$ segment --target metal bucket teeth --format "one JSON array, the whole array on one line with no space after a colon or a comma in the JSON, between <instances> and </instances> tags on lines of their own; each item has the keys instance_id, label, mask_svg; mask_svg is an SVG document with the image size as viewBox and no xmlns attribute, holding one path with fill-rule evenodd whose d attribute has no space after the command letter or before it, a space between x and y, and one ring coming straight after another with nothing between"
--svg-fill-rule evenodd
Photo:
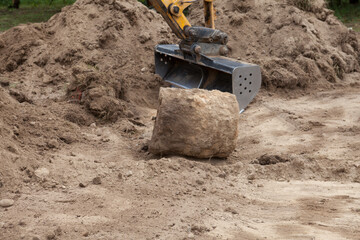
<instances>
[{"instance_id":1,"label":"metal bucket teeth","mask_svg":"<svg viewBox=\"0 0 360 240\"><path fill-rule=\"evenodd\" d=\"M258 92L261 86L261 71L259 66L251 64L240 62L224 57L215 57L201 56L200 60L196 61L190 57L182 55L178 45L157 45L155 52L155 57L156 73L160 75L166 82L168 82L174 86L187 89L194 88L201 88L211 90L220 90L220 91L233 93L237 98L241 110L243 110L252 100Z\"/></svg>"}]
</instances>

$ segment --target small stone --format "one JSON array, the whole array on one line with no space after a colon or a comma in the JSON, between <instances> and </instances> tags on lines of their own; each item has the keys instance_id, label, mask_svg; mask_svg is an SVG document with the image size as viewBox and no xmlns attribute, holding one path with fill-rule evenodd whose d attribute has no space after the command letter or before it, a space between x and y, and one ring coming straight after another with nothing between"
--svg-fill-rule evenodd
<instances>
[{"instance_id":1,"label":"small stone","mask_svg":"<svg viewBox=\"0 0 360 240\"><path fill-rule=\"evenodd\" d=\"M79 183L79 187L84 188L87 186L82 183Z\"/></svg>"},{"instance_id":2,"label":"small stone","mask_svg":"<svg viewBox=\"0 0 360 240\"><path fill-rule=\"evenodd\" d=\"M131 172L130 170L126 175L126 177L131 177L133 174L132 170Z\"/></svg>"},{"instance_id":3,"label":"small stone","mask_svg":"<svg viewBox=\"0 0 360 240\"><path fill-rule=\"evenodd\" d=\"M204 181L200 180L196 180L196 183L199 185L203 185L204 183Z\"/></svg>"},{"instance_id":4,"label":"small stone","mask_svg":"<svg viewBox=\"0 0 360 240\"><path fill-rule=\"evenodd\" d=\"M256 176L255 178L255 174L251 174L246 178L249 180L255 180Z\"/></svg>"},{"instance_id":5,"label":"small stone","mask_svg":"<svg viewBox=\"0 0 360 240\"><path fill-rule=\"evenodd\" d=\"M141 69L141 72L144 72L148 69L145 67Z\"/></svg>"},{"instance_id":6,"label":"small stone","mask_svg":"<svg viewBox=\"0 0 360 240\"><path fill-rule=\"evenodd\" d=\"M221 178L226 178L227 175L224 171L223 173L221 173L217 176Z\"/></svg>"},{"instance_id":7,"label":"small stone","mask_svg":"<svg viewBox=\"0 0 360 240\"><path fill-rule=\"evenodd\" d=\"M46 237L47 240L52 240L56 238L54 237L56 237L54 233L50 233L52 234L48 234Z\"/></svg>"},{"instance_id":8,"label":"small stone","mask_svg":"<svg viewBox=\"0 0 360 240\"><path fill-rule=\"evenodd\" d=\"M13 146L8 146L7 149L8 151L13 153L16 154L18 153L18 150Z\"/></svg>"},{"instance_id":9,"label":"small stone","mask_svg":"<svg viewBox=\"0 0 360 240\"><path fill-rule=\"evenodd\" d=\"M50 148L58 148L59 146L59 144L57 140L56 139L52 139L47 142L47 146Z\"/></svg>"},{"instance_id":10,"label":"small stone","mask_svg":"<svg viewBox=\"0 0 360 240\"><path fill-rule=\"evenodd\" d=\"M281 163L289 162L289 160L280 156L276 155L270 155L264 154L260 158L256 159L258 160L260 165L271 165Z\"/></svg>"},{"instance_id":11,"label":"small stone","mask_svg":"<svg viewBox=\"0 0 360 240\"><path fill-rule=\"evenodd\" d=\"M114 169L117 165L116 162L110 162L108 165L108 166L110 169Z\"/></svg>"},{"instance_id":12,"label":"small stone","mask_svg":"<svg viewBox=\"0 0 360 240\"><path fill-rule=\"evenodd\" d=\"M0 207L1 207L5 208L10 207L14 204L14 200L10 199L3 199L1 200L0 201Z\"/></svg>"},{"instance_id":13,"label":"small stone","mask_svg":"<svg viewBox=\"0 0 360 240\"><path fill-rule=\"evenodd\" d=\"M92 123L91 122L90 127L95 128L96 127L96 123Z\"/></svg>"},{"instance_id":14,"label":"small stone","mask_svg":"<svg viewBox=\"0 0 360 240\"><path fill-rule=\"evenodd\" d=\"M195 235L199 235L205 232L209 232L210 230L209 228L203 225L193 225L191 228L191 232L195 234Z\"/></svg>"},{"instance_id":15,"label":"small stone","mask_svg":"<svg viewBox=\"0 0 360 240\"><path fill-rule=\"evenodd\" d=\"M88 237L89 236L89 232L85 232L83 235L84 237Z\"/></svg>"},{"instance_id":16,"label":"small stone","mask_svg":"<svg viewBox=\"0 0 360 240\"><path fill-rule=\"evenodd\" d=\"M168 33L169 31L167 28L163 27L161 27L160 32L161 33Z\"/></svg>"},{"instance_id":17,"label":"small stone","mask_svg":"<svg viewBox=\"0 0 360 240\"><path fill-rule=\"evenodd\" d=\"M49 170L46 168L39 168L37 169L36 169L34 173L36 174L34 175L41 179L45 179L49 174Z\"/></svg>"},{"instance_id":18,"label":"small stone","mask_svg":"<svg viewBox=\"0 0 360 240\"><path fill-rule=\"evenodd\" d=\"M25 221L21 220L20 220L18 224L21 226L26 226L26 225Z\"/></svg>"},{"instance_id":19,"label":"small stone","mask_svg":"<svg viewBox=\"0 0 360 240\"><path fill-rule=\"evenodd\" d=\"M118 176L119 179L123 179L123 177L122 173L119 173Z\"/></svg>"},{"instance_id":20,"label":"small stone","mask_svg":"<svg viewBox=\"0 0 360 240\"><path fill-rule=\"evenodd\" d=\"M149 33L145 32L144 32L140 34L138 40L139 38L140 43L145 43L150 40L151 40L151 35Z\"/></svg>"},{"instance_id":21,"label":"small stone","mask_svg":"<svg viewBox=\"0 0 360 240\"><path fill-rule=\"evenodd\" d=\"M62 230L60 226L58 227L57 227L55 231L54 230L55 235L60 236L62 234Z\"/></svg>"},{"instance_id":22,"label":"small stone","mask_svg":"<svg viewBox=\"0 0 360 240\"><path fill-rule=\"evenodd\" d=\"M99 177L95 177L92 181L93 184L95 185L99 185L103 182L101 182L101 178Z\"/></svg>"},{"instance_id":23,"label":"small stone","mask_svg":"<svg viewBox=\"0 0 360 240\"><path fill-rule=\"evenodd\" d=\"M229 212L233 214L238 214L238 213L235 209L231 207L228 207L223 211L228 212Z\"/></svg>"},{"instance_id":24,"label":"small stone","mask_svg":"<svg viewBox=\"0 0 360 240\"><path fill-rule=\"evenodd\" d=\"M32 240L40 240L40 238L39 238L35 236L35 237L32 238Z\"/></svg>"},{"instance_id":25,"label":"small stone","mask_svg":"<svg viewBox=\"0 0 360 240\"><path fill-rule=\"evenodd\" d=\"M29 125L35 126L36 124L37 123L32 121L28 123L31 124Z\"/></svg>"}]
</instances>

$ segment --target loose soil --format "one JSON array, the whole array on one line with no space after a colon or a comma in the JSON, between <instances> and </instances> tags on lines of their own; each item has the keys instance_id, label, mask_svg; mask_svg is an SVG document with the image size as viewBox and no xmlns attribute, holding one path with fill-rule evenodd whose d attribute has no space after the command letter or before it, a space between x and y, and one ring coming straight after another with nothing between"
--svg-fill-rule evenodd
<instances>
[{"instance_id":1,"label":"loose soil","mask_svg":"<svg viewBox=\"0 0 360 240\"><path fill-rule=\"evenodd\" d=\"M289 1L220 1L216 3L218 12L217 27L230 35L231 57L259 64L263 70L263 87L253 103L240 115L239 136L236 151L227 159L214 159L200 160L178 156L156 156L148 153L148 142L151 138L161 79L154 74L153 49L157 43L175 43L176 39L160 16L134 0L81 0L71 6L65 8L46 23L21 25L0 34L0 199L15 199L14 206L0 209L0 239L297 239L358 239L360 235L360 110L359 37L334 18L331 12L318 4L302 10ZM202 10L194 7L189 15L193 22L199 22Z\"/></svg>"}]
</instances>

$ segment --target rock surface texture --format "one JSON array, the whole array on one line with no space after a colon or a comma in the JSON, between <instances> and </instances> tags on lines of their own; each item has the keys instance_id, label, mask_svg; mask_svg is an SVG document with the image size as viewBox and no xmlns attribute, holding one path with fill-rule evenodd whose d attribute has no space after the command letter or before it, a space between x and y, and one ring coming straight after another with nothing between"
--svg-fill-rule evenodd
<instances>
[{"instance_id":1,"label":"rock surface texture","mask_svg":"<svg viewBox=\"0 0 360 240\"><path fill-rule=\"evenodd\" d=\"M205 158L218 157L222 158L227 157L235 150L238 133L239 109L235 95L218 91L211 91L196 89L188 90L172 88L161 88L159 96L159 105L155 124L152 137L149 148L150 152L156 154L177 154L200 158Z\"/></svg>"},{"instance_id":2,"label":"rock surface texture","mask_svg":"<svg viewBox=\"0 0 360 240\"><path fill-rule=\"evenodd\" d=\"M0 207L1 207L5 208L10 207L14 204L14 200L10 199L3 199L1 200L0 201Z\"/></svg>"}]
</instances>

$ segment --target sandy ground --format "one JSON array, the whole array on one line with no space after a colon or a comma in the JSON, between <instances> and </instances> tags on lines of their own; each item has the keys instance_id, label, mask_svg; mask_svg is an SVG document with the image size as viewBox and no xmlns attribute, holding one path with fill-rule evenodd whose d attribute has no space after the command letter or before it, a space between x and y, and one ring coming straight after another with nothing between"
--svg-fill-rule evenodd
<instances>
[{"instance_id":1,"label":"sandy ground","mask_svg":"<svg viewBox=\"0 0 360 240\"><path fill-rule=\"evenodd\" d=\"M200 160L177 156L153 156L148 151L148 143L151 137L156 113L158 91L163 82L154 72L153 53L155 44L176 43L176 39L160 15L134 0L80 0L73 5L65 8L46 23L21 25L0 34L0 199L12 199L15 203L9 207L0 207L0 240L97 239L242 239L325 240L360 239L360 54L359 35L343 26L323 4L304 11L293 1L281 0L255 1L217 0L218 21L216 26L229 34L232 58L261 65L263 85L260 93L240 117L237 147L228 159L214 159ZM193 8L190 13L192 23L202 22L203 12L201 8Z\"/></svg>"},{"instance_id":2,"label":"sandy ground","mask_svg":"<svg viewBox=\"0 0 360 240\"><path fill-rule=\"evenodd\" d=\"M86 141L69 145L44 156L47 160L42 167L48 169L51 173L38 176L36 182L25 183L22 188L0 193L0 197L17 199L11 208L0 209L0 239L71 239L297 239L359 239L360 233L360 140L359 136L360 126L360 86L350 88L319 92L296 98L282 98L263 91L249 109L241 115L240 134L237 149L228 160L214 159L199 161L175 156L159 158L149 155L144 147L150 138L153 123L151 119L157 111L143 108L142 117L132 134L121 131L122 122L113 125L82 127L81 134ZM283 161L261 166L259 159L265 153L271 156L277 156Z\"/></svg>"}]
</instances>

